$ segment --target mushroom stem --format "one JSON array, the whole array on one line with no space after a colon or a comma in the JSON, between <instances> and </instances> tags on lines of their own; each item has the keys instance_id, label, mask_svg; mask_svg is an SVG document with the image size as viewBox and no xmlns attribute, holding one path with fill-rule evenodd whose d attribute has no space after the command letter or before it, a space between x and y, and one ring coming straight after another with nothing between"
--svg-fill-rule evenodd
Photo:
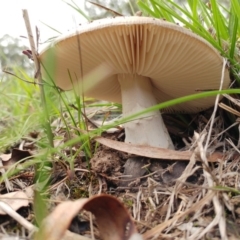
<instances>
[{"instance_id":1,"label":"mushroom stem","mask_svg":"<svg viewBox=\"0 0 240 240\"><path fill-rule=\"evenodd\" d=\"M147 113L125 124L125 133L126 135L125 142L137 144L147 145L164 148L174 149L173 144L168 132L161 116L160 111L156 111ZM123 111L123 116L129 116L136 113L146 109L147 108L156 105L157 103L152 91L152 85L150 79L146 77L135 74L119 74L118 78L121 88Z\"/></svg>"}]
</instances>

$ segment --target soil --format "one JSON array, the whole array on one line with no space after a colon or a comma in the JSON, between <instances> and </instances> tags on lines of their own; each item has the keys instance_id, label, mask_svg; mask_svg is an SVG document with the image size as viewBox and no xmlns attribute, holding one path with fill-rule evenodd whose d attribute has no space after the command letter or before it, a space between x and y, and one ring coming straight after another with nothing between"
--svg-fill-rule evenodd
<instances>
[{"instance_id":1,"label":"soil","mask_svg":"<svg viewBox=\"0 0 240 240\"><path fill-rule=\"evenodd\" d=\"M121 166L121 159L119 155L121 155L119 153L110 149L106 149L102 148L102 149L97 151L94 155L92 159L90 161L92 170L97 173L102 173L112 175L117 173L120 172Z\"/></svg>"}]
</instances>

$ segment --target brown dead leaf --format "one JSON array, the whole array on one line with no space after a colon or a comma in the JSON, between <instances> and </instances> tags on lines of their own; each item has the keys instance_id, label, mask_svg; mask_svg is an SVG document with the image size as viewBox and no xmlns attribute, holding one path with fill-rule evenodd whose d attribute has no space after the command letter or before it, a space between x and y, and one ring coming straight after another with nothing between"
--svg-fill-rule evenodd
<instances>
[{"instance_id":1,"label":"brown dead leaf","mask_svg":"<svg viewBox=\"0 0 240 240\"><path fill-rule=\"evenodd\" d=\"M3 162L5 162L10 160L12 154L2 154L1 153L0 158Z\"/></svg>"},{"instance_id":2,"label":"brown dead leaf","mask_svg":"<svg viewBox=\"0 0 240 240\"><path fill-rule=\"evenodd\" d=\"M9 166L25 158L32 156L30 152L26 150L22 150L15 148L13 149L11 154L1 154L0 157L3 163L3 166Z\"/></svg>"},{"instance_id":3,"label":"brown dead leaf","mask_svg":"<svg viewBox=\"0 0 240 240\"><path fill-rule=\"evenodd\" d=\"M65 232L69 226L72 220L78 213L80 211L84 210L89 211L95 215L96 220L102 239L107 240L127 240L134 236L140 236L136 239L141 239L141 236L138 234L134 224L128 212L124 206L115 197L108 195L103 194L92 197L89 199L82 199L75 201L70 201L64 202L58 205L54 211L44 220L42 225L39 231L35 237L36 240L45 239L58 240L62 238Z\"/></svg>"},{"instance_id":4,"label":"brown dead leaf","mask_svg":"<svg viewBox=\"0 0 240 240\"><path fill-rule=\"evenodd\" d=\"M190 160L191 155L192 156L193 152L189 151L176 151L174 150L161 148L153 147L145 145L137 145L129 143L115 141L113 140L101 137L98 137L94 138L97 142L106 146L113 149L135 155L140 156L157 159L174 160ZM208 161L211 162L217 162L224 159L224 154L223 154L219 152L216 152L209 155L208 156ZM196 160L198 161L201 159L199 158Z\"/></svg>"},{"instance_id":5,"label":"brown dead leaf","mask_svg":"<svg viewBox=\"0 0 240 240\"><path fill-rule=\"evenodd\" d=\"M18 192L13 192L2 195L0 195L0 201L2 201L9 205L13 210L17 210L22 207L27 206L28 206L29 203L27 195L22 191L16 191ZM6 214L0 207L0 215L6 215Z\"/></svg>"}]
</instances>

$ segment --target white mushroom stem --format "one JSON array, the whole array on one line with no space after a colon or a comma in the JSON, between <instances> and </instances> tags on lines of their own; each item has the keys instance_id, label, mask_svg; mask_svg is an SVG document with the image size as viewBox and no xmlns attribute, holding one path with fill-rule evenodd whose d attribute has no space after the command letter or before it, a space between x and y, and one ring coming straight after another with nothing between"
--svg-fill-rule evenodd
<instances>
[{"instance_id":1,"label":"white mushroom stem","mask_svg":"<svg viewBox=\"0 0 240 240\"><path fill-rule=\"evenodd\" d=\"M155 111L140 116L133 120L125 124L125 133L126 135L125 142L146 145L163 148L174 149L173 144L168 132L161 116L160 111ZM123 111L123 116L126 117L139 112L157 104L157 102L153 94L152 89L152 85L150 79L146 77L134 74L119 74L118 78L121 88Z\"/></svg>"}]
</instances>

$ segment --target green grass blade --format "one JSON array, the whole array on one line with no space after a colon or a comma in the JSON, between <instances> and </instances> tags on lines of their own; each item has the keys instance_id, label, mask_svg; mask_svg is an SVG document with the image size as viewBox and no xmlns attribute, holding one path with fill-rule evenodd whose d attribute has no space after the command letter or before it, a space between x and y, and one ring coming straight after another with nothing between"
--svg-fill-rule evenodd
<instances>
[{"instance_id":1,"label":"green grass blade","mask_svg":"<svg viewBox=\"0 0 240 240\"><path fill-rule=\"evenodd\" d=\"M208 31L214 24L213 20L210 13L210 9L209 9L208 5L207 5L202 1L197 2L199 3L199 10L202 18L204 22L205 25L206 23L206 27Z\"/></svg>"},{"instance_id":2,"label":"green grass blade","mask_svg":"<svg viewBox=\"0 0 240 240\"><path fill-rule=\"evenodd\" d=\"M91 18L87 17L89 16L85 14L84 11L81 10L76 3L72 0L72 2L71 0L72 4L65 1L64 2L69 6L75 10L79 13L86 19L89 21L91 21Z\"/></svg>"},{"instance_id":3,"label":"green grass blade","mask_svg":"<svg viewBox=\"0 0 240 240\"><path fill-rule=\"evenodd\" d=\"M163 10L167 12L188 28L192 30L194 32L208 40L210 43L220 50L222 49L218 46L218 45L214 39L211 35L198 20L193 18L189 12L177 4L173 3L175 2L167 1L155 0L151 0L152 4L154 4L158 6ZM182 14L180 14L174 9L177 9ZM192 24L195 23L195 25Z\"/></svg>"},{"instance_id":4,"label":"green grass blade","mask_svg":"<svg viewBox=\"0 0 240 240\"><path fill-rule=\"evenodd\" d=\"M220 46L222 45L222 39L227 40L228 38L227 28L225 24L223 15L220 10L219 7L219 6L216 1L217 0L211 0L211 8L214 22L214 26L216 31L217 38Z\"/></svg>"},{"instance_id":5,"label":"green grass blade","mask_svg":"<svg viewBox=\"0 0 240 240\"><path fill-rule=\"evenodd\" d=\"M228 89L220 91L218 90L199 93L181 97L179 98L164 102L148 108L142 111L127 117L121 119L111 124L102 126L100 129L94 130L89 133L91 138L92 137L99 136L102 132L113 127L115 127L130 121L137 118L141 118L142 115L153 111L160 110L185 102L207 97L215 96L219 94L240 94L240 89ZM83 137L81 136L74 139L72 139L65 143L66 144L62 147L64 148L76 144L80 141L82 141Z\"/></svg>"},{"instance_id":6,"label":"green grass blade","mask_svg":"<svg viewBox=\"0 0 240 240\"><path fill-rule=\"evenodd\" d=\"M149 7L150 6L142 1L138 1L138 5L139 7L143 12L143 13L147 15L148 14L153 17L157 18L159 16Z\"/></svg>"},{"instance_id":7,"label":"green grass blade","mask_svg":"<svg viewBox=\"0 0 240 240\"><path fill-rule=\"evenodd\" d=\"M47 27L60 35L61 34L63 34L61 32L47 24L43 22L40 22Z\"/></svg>"},{"instance_id":8,"label":"green grass blade","mask_svg":"<svg viewBox=\"0 0 240 240\"><path fill-rule=\"evenodd\" d=\"M230 13L229 26L229 30L230 44L229 57L232 59L234 59L236 46L238 31L239 33L239 21L238 17L234 14L234 11L232 7Z\"/></svg>"},{"instance_id":9,"label":"green grass blade","mask_svg":"<svg viewBox=\"0 0 240 240\"><path fill-rule=\"evenodd\" d=\"M240 18L240 1L238 0L231 0L231 5L233 8L235 14L238 18L239 20Z\"/></svg>"},{"instance_id":10,"label":"green grass blade","mask_svg":"<svg viewBox=\"0 0 240 240\"><path fill-rule=\"evenodd\" d=\"M198 1L192 0L188 0L188 5L191 9L192 14L192 18L197 20L198 18L199 20L198 14L198 10L197 12L198 8L197 10ZM197 26L196 22L193 22L193 26L194 24L196 28Z\"/></svg>"}]
</instances>

